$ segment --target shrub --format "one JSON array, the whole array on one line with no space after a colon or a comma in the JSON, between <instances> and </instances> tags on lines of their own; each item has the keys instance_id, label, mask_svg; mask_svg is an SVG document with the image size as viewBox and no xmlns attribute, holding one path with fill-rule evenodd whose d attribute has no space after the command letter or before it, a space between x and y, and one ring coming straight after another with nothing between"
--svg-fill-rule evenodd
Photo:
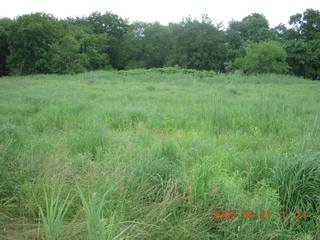
<instances>
[{"instance_id":1,"label":"shrub","mask_svg":"<svg viewBox=\"0 0 320 240\"><path fill-rule=\"evenodd\" d=\"M236 59L236 63L240 69L245 73L287 73L289 68L286 62L287 53L280 43L275 41L266 41L264 42L256 43L252 43L248 45L245 49L246 55L243 57Z\"/></svg>"},{"instance_id":2,"label":"shrub","mask_svg":"<svg viewBox=\"0 0 320 240\"><path fill-rule=\"evenodd\" d=\"M273 176L270 181L270 182L274 188L278 189L279 195L284 209L290 211L299 210L305 210L307 209L315 211L319 205L320 195L320 164L319 159L320 155L308 157L299 157L291 158L287 157L281 161L276 165L273 171Z\"/></svg>"}]
</instances>

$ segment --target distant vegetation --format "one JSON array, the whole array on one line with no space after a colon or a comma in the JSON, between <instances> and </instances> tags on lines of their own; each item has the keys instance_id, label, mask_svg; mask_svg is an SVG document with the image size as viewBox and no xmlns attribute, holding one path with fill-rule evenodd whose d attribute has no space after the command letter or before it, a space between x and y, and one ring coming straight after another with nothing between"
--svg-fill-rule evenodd
<instances>
[{"instance_id":1,"label":"distant vegetation","mask_svg":"<svg viewBox=\"0 0 320 240\"><path fill-rule=\"evenodd\" d=\"M186 18L178 23L171 23L166 26L157 23L131 22L109 12L103 13L96 12L87 17L58 19L51 15L40 13L28 14L12 19L0 18L0 75L13 75L41 73L75 73L103 69L114 69L121 70L125 69L171 67L178 66L182 68L220 72L231 72L239 69L247 73L288 73L313 79L320 79L320 11L307 8L305 12L290 17L288 28L282 24L274 28L270 28L267 20L263 15L254 13L239 21L231 21L225 29L221 24L214 24L208 16L204 15L201 20Z\"/></svg>"},{"instance_id":2,"label":"distant vegetation","mask_svg":"<svg viewBox=\"0 0 320 240\"><path fill-rule=\"evenodd\" d=\"M218 74L213 71L200 71L178 68L159 68L146 70L138 69L123 71L100 71L69 75L39 75L2 77L0 83L0 239L93 240L115 239L200 240L222 239L233 240L315 240L320 238L319 210L320 206L320 83L286 75L266 74L245 75L240 73L230 74ZM229 212L231 219L225 219L215 211Z\"/></svg>"}]
</instances>

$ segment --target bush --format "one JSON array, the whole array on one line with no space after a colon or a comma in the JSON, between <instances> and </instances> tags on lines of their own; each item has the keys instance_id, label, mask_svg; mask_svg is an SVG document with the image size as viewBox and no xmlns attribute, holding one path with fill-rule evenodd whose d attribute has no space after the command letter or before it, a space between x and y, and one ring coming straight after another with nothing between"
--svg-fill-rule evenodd
<instances>
[{"instance_id":1,"label":"bush","mask_svg":"<svg viewBox=\"0 0 320 240\"><path fill-rule=\"evenodd\" d=\"M142 69L143 68L124 70L120 70L119 73L126 75L133 75L146 74L151 72L155 73L172 74L191 74L195 76L204 77L212 77L216 76L217 73L214 71L210 70L200 70L183 68L173 67L166 67L162 68L158 68Z\"/></svg>"},{"instance_id":2,"label":"bush","mask_svg":"<svg viewBox=\"0 0 320 240\"><path fill-rule=\"evenodd\" d=\"M289 68L286 62L287 53L280 43L275 41L264 41L266 42L254 43L248 44L245 48L246 56L236 59L236 63L240 69L245 73L287 73Z\"/></svg>"},{"instance_id":3,"label":"bush","mask_svg":"<svg viewBox=\"0 0 320 240\"><path fill-rule=\"evenodd\" d=\"M319 154L314 156L308 157L301 157L291 158L287 157L278 163L275 167L273 171L273 176L270 182L274 188L278 189L279 195L284 209L291 211L311 210L314 212L316 212L320 202L320 187L320 171Z\"/></svg>"}]
</instances>

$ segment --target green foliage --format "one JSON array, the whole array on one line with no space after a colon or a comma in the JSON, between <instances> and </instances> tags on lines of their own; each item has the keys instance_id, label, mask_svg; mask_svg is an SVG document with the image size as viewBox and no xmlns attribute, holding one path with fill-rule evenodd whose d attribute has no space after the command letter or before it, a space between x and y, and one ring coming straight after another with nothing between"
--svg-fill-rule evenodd
<instances>
[{"instance_id":1,"label":"green foliage","mask_svg":"<svg viewBox=\"0 0 320 240\"><path fill-rule=\"evenodd\" d=\"M287 28L283 25L278 26L275 30L276 30L278 35L278 39L284 42L288 56L287 60L290 67L291 73L299 76L303 76L307 78L316 79L320 79L320 74L319 69L320 63L319 52L320 26L319 24L320 20L320 11L312 9L308 9L301 14L296 14L290 17L289 23L291 27Z\"/></svg>"},{"instance_id":2,"label":"green foliage","mask_svg":"<svg viewBox=\"0 0 320 240\"><path fill-rule=\"evenodd\" d=\"M320 79L320 40L302 41L304 40L291 40L286 42L286 50L288 54L287 60L292 72L296 75L298 75L313 79Z\"/></svg>"},{"instance_id":3,"label":"green foliage","mask_svg":"<svg viewBox=\"0 0 320 240\"><path fill-rule=\"evenodd\" d=\"M0 76L7 75L8 75L9 71L7 64L7 59L10 54L9 47L9 31L12 25L12 20L4 18L2 19L0 19Z\"/></svg>"},{"instance_id":4,"label":"green foliage","mask_svg":"<svg viewBox=\"0 0 320 240\"><path fill-rule=\"evenodd\" d=\"M274 33L269 29L269 25L268 21L264 15L256 13L253 13L239 21L234 21L229 22L229 25L226 31L227 53L227 58L225 62L225 66L227 71L233 71L237 69L237 67L234 62L235 59L239 57L244 55L244 47L248 42L255 43L272 39L274 38Z\"/></svg>"},{"instance_id":5,"label":"green foliage","mask_svg":"<svg viewBox=\"0 0 320 240\"><path fill-rule=\"evenodd\" d=\"M48 54L49 58L49 68L52 73L76 73L81 72L86 70L81 64L80 45L78 41L74 37L70 36L66 36L61 39L61 41L56 43L52 45Z\"/></svg>"},{"instance_id":6,"label":"green foliage","mask_svg":"<svg viewBox=\"0 0 320 240\"><path fill-rule=\"evenodd\" d=\"M204 70L200 71L198 70L185 68L171 67L163 67L165 68L161 68L139 69L127 70L123 71L123 70L118 72L121 74L126 75L133 75L140 74L144 75L150 73L155 73L174 74L179 74L177 73L184 74L190 74L191 76L194 75L200 77L211 77L216 76L217 73L214 71L208 71Z\"/></svg>"},{"instance_id":7,"label":"green foliage","mask_svg":"<svg viewBox=\"0 0 320 240\"><path fill-rule=\"evenodd\" d=\"M302 14L297 14L290 17L290 19L289 23L296 32L299 33L300 38L301 38L308 41L311 40L319 40L320 36L320 24L319 26L320 18L320 11L318 10L310 9L306 9L306 11Z\"/></svg>"},{"instance_id":8,"label":"green foliage","mask_svg":"<svg viewBox=\"0 0 320 240\"><path fill-rule=\"evenodd\" d=\"M272 33L269 28L269 24L268 21L264 15L256 13L254 13L242 19L240 23L240 30L241 38L245 41L250 41L257 42L269 40L272 38Z\"/></svg>"},{"instance_id":9,"label":"green foliage","mask_svg":"<svg viewBox=\"0 0 320 240\"><path fill-rule=\"evenodd\" d=\"M79 193L82 204L83 207L86 215L86 220L88 235L88 239L93 240L97 240L106 239L106 228L103 221L102 210L104 206L104 200L105 196L103 196L101 200L98 200L97 195L97 193L93 193L89 198L88 201L82 191L79 189Z\"/></svg>"},{"instance_id":10,"label":"green foliage","mask_svg":"<svg viewBox=\"0 0 320 240\"><path fill-rule=\"evenodd\" d=\"M224 43L225 41L225 36L219 25L216 27L208 16L204 15L201 21L195 20L188 18L184 19L181 23L168 25L173 35L173 56L170 56L168 62L169 66L177 65L181 67L202 70L208 70L221 71L224 69L224 65L226 48Z\"/></svg>"},{"instance_id":11,"label":"green foliage","mask_svg":"<svg viewBox=\"0 0 320 240\"><path fill-rule=\"evenodd\" d=\"M108 36L105 34L101 34L91 35L87 33L81 31L79 32L74 32L69 35L65 35L61 40L50 46L50 49L48 53L48 59L50 72L55 73L76 73L100 69L105 69L109 64L109 57L107 53L108 49Z\"/></svg>"},{"instance_id":12,"label":"green foliage","mask_svg":"<svg viewBox=\"0 0 320 240\"><path fill-rule=\"evenodd\" d=\"M58 38L61 37L61 30L56 23L57 21L53 16L40 13L35 13L33 14L21 16L14 20L9 33L9 45L10 55L7 60L11 69L11 73L22 74L30 74L39 72L43 73L47 73L49 68L48 63L46 60L50 44L55 43Z\"/></svg>"},{"instance_id":13,"label":"green foliage","mask_svg":"<svg viewBox=\"0 0 320 240\"><path fill-rule=\"evenodd\" d=\"M109 44L109 39L107 34L98 34L94 35L88 34L84 34L84 36L80 36L81 38L79 39L80 43L80 52L81 56L80 59L82 60L82 64L86 69L91 71L92 70L105 69L109 64L109 56L107 52L108 52Z\"/></svg>"},{"instance_id":14,"label":"green foliage","mask_svg":"<svg viewBox=\"0 0 320 240\"><path fill-rule=\"evenodd\" d=\"M245 56L236 60L236 63L239 67L244 73L288 73L288 66L286 60L287 55L285 50L280 43L273 41L265 41L267 42L254 43L248 44L246 48L245 47L246 54Z\"/></svg>"},{"instance_id":15,"label":"green foliage","mask_svg":"<svg viewBox=\"0 0 320 240\"><path fill-rule=\"evenodd\" d=\"M273 29L270 29L268 21L264 15L257 13L253 13L245 17L240 21L231 21L226 29L223 29L222 24L214 24L206 14L199 20L188 17L177 23L171 23L164 25L157 22L153 23L135 22L130 24L128 20L110 12L101 13L95 12L87 17L57 19L50 15L39 13L22 15L13 20L7 19L0 19L0 75L10 75L44 73L73 74L87 71L113 69L121 70L126 69L132 69L173 67L220 72L234 72L240 65L234 60L244 56L248 44L275 40L282 43L289 55L287 62L290 67L290 73L314 79L319 79L319 42L319 10L308 9L304 12L292 16L289 21L290 27L281 24ZM269 59L272 63L271 69L266 69L264 64L255 66L254 72L287 72L282 58L274 61L279 63L278 68L273 65L274 60ZM274 58L268 53L269 58Z\"/></svg>"},{"instance_id":16,"label":"green foliage","mask_svg":"<svg viewBox=\"0 0 320 240\"><path fill-rule=\"evenodd\" d=\"M46 240L55 240L59 239L60 235L62 234L61 227L62 227L64 218L68 210L72 200L68 200L68 196L65 201L61 201L60 196L60 190L55 197L52 195L49 199L46 194L45 198L45 202L46 204L45 208L40 207L40 212L44 226L45 231L46 235Z\"/></svg>"},{"instance_id":17,"label":"green foliage","mask_svg":"<svg viewBox=\"0 0 320 240\"><path fill-rule=\"evenodd\" d=\"M113 14L109 12L102 14L98 12L93 12L89 17L83 20L91 27L93 34L106 34L108 37L108 50L106 53L108 54L110 63L113 68L119 69L123 69L128 63L128 47L129 47L126 43L126 34L129 29L129 25L127 20L123 19L117 15Z\"/></svg>"},{"instance_id":18,"label":"green foliage","mask_svg":"<svg viewBox=\"0 0 320 240\"><path fill-rule=\"evenodd\" d=\"M102 14L98 12L93 12L86 20L87 24L89 24L92 28L93 33L105 33L109 34L114 37L119 37L126 33L128 29L128 21L123 19L117 15L110 12L106 12Z\"/></svg>"},{"instance_id":19,"label":"green foliage","mask_svg":"<svg viewBox=\"0 0 320 240\"><path fill-rule=\"evenodd\" d=\"M144 23L136 23L132 26L135 39L136 39L135 52L135 61L144 65L138 65L137 69L138 68L147 67L145 68L160 67L164 67L167 62L168 58L170 54L170 50L171 40L172 36L168 27L156 22L148 24Z\"/></svg>"}]
</instances>

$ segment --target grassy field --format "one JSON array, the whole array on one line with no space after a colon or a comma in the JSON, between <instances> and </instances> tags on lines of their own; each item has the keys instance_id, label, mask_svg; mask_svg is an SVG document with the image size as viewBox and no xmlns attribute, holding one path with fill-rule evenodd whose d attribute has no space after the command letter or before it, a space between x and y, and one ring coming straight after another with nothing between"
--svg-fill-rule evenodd
<instances>
[{"instance_id":1,"label":"grassy field","mask_svg":"<svg viewBox=\"0 0 320 240\"><path fill-rule=\"evenodd\" d=\"M279 75L262 75L254 76L214 74L209 72L179 71L175 72L155 70L148 71L137 70L120 72L93 72L76 75L42 75L0 78L0 239L44 239L48 240L83 239L95 240L110 239L253 239L300 239L304 240L319 239L320 235L320 82ZM225 216L217 215L216 211L224 211Z\"/></svg>"}]
</instances>

